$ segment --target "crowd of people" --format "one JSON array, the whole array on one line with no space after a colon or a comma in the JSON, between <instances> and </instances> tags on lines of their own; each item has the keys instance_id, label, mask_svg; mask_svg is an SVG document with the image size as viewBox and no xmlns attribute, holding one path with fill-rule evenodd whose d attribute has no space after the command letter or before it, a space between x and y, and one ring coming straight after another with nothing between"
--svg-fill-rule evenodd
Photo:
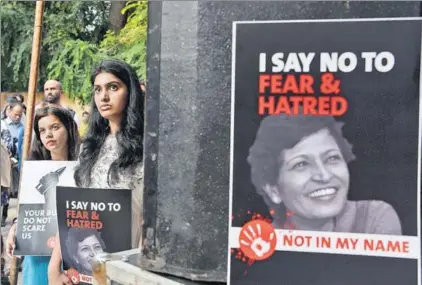
<instances>
[{"instance_id":1,"label":"crowd of people","mask_svg":"<svg viewBox=\"0 0 422 285\"><path fill-rule=\"evenodd\" d=\"M5 179L4 186L2 182L1 200L3 205L1 225L2 227L6 226L6 222L8 214L8 204L9 198L17 198L19 183L19 179L20 167L22 159L22 150L26 118L26 106L24 103L24 96L19 93L7 96L5 106L2 111L1 116L1 141L2 145L6 150L11 161L10 174L10 178ZM85 110L82 114L82 120L80 120L74 110L62 104L63 91L60 82L56 80L48 80L44 85L44 98L35 106L35 111L40 110L47 106L59 106L68 110L72 115L73 119L77 125L79 130L79 134L83 137L87 130L89 118L89 112ZM9 172L2 168L2 175L9 176Z\"/></svg>"},{"instance_id":2,"label":"crowd of people","mask_svg":"<svg viewBox=\"0 0 422 285\"><path fill-rule=\"evenodd\" d=\"M132 247L141 246L142 195L143 189L143 148L145 83L141 82L131 66L121 61L113 60L104 60L96 66L91 76L92 92L92 100L88 111L83 111L81 117L73 110L63 104L63 90L60 82L56 80L47 80L44 85L44 99L36 105L33 121L32 142L27 160L34 160L78 161L74 176L75 184L80 187L95 188L132 189ZM24 98L20 93L8 97L2 114L1 127L1 161L2 226L6 225L9 197L17 197L19 185L19 177L22 161L23 142L25 135L26 108L24 104ZM23 285L72 284L68 276L61 269L61 254L60 243L56 242L52 256L25 256L22 263ZM12 258L15 245L17 219L15 218L9 231L8 236L4 244L7 255Z\"/></svg>"}]
</instances>

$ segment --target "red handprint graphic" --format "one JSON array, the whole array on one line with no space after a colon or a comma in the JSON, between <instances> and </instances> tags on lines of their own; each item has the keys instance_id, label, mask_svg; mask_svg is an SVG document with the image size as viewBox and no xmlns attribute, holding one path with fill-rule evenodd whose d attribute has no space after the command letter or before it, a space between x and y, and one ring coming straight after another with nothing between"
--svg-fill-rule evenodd
<instances>
[{"instance_id":1,"label":"red handprint graphic","mask_svg":"<svg viewBox=\"0 0 422 285\"><path fill-rule=\"evenodd\" d=\"M77 270L72 268L71 268L67 270L66 274L69 278L71 280L72 284L79 284L79 274Z\"/></svg>"},{"instance_id":2,"label":"red handprint graphic","mask_svg":"<svg viewBox=\"0 0 422 285\"><path fill-rule=\"evenodd\" d=\"M54 248L56 240L56 236L52 236L48 238L47 243L47 247L50 248Z\"/></svg>"},{"instance_id":3,"label":"red handprint graphic","mask_svg":"<svg viewBox=\"0 0 422 285\"><path fill-rule=\"evenodd\" d=\"M276 234L272 225L266 221L260 220L254 220L249 222L243 226L240 232L239 239L240 248L243 253L250 259L255 260L263 260L269 258L274 252L276 247L277 241Z\"/></svg>"}]
</instances>

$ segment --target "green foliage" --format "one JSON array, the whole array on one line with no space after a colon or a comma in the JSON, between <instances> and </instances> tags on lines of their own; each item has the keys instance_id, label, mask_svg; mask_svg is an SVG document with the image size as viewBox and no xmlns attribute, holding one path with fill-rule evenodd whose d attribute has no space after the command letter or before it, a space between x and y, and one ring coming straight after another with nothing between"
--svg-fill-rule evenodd
<instances>
[{"instance_id":1,"label":"green foliage","mask_svg":"<svg viewBox=\"0 0 422 285\"><path fill-rule=\"evenodd\" d=\"M88 42L83 41L78 39L79 40L69 40L65 42L63 49L60 53L57 53L47 67L49 76L51 78L57 78L62 82L62 86L66 93L70 98L74 98L83 104L88 102L90 100L91 88L89 75L92 68L95 63L100 57L98 53L98 49L96 45Z\"/></svg>"},{"instance_id":2,"label":"green foliage","mask_svg":"<svg viewBox=\"0 0 422 285\"><path fill-rule=\"evenodd\" d=\"M32 29L27 29L28 26L32 26L34 21L34 3L26 3L11 1L1 1L0 5L1 33L1 82L2 90L19 90L22 85L26 86L28 84L30 67L30 60L32 45Z\"/></svg>"},{"instance_id":3,"label":"green foliage","mask_svg":"<svg viewBox=\"0 0 422 285\"><path fill-rule=\"evenodd\" d=\"M73 1L51 1L45 2L38 86L42 90L42 85L49 77L61 81L65 93L70 97L83 104L88 103L91 97L90 74L95 63L104 58L118 58L124 60L135 68L139 76L144 78L146 73L147 5L147 1L129 1L121 13L128 13L127 23L117 35L108 29L108 18L110 2L100 1L88 1L77 0ZM29 2L6 1L2 0L0 9L1 25L1 91L26 91L29 77L35 8L35 3Z\"/></svg>"},{"instance_id":4,"label":"green foliage","mask_svg":"<svg viewBox=\"0 0 422 285\"><path fill-rule=\"evenodd\" d=\"M129 16L126 24L121 31L117 35L113 32L109 30L106 34L104 40L101 42L100 47L103 53L108 56L119 58L132 65L135 69L139 77L145 78L146 74L146 50L147 28L147 1L131 1L126 4L124 10L123 8L121 14L128 12Z\"/></svg>"}]
</instances>

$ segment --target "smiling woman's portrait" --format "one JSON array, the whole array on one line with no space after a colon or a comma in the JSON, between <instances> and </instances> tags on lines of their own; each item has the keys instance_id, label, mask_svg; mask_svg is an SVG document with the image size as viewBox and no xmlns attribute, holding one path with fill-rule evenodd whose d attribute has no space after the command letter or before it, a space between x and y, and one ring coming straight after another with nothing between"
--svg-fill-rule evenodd
<instances>
[{"instance_id":1,"label":"smiling woman's portrait","mask_svg":"<svg viewBox=\"0 0 422 285\"><path fill-rule=\"evenodd\" d=\"M105 244L101 237L101 234L97 230L93 229L70 228L68 234L66 241L66 246L68 255L71 260L70 264L81 274L92 275L92 271L91 264L97 254L104 252L105 248Z\"/></svg>"},{"instance_id":2,"label":"smiling woman's portrait","mask_svg":"<svg viewBox=\"0 0 422 285\"><path fill-rule=\"evenodd\" d=\"M349 163L356 159L352 150L352 146L343 135L342 128L344 124L329 116L303 116L274 115L266 117L262 120L256 135L255 141L249 151L248 162L250 166L252 182L258 193L262 196L272 215L274 227L279 229L288 228L285 217L290 216L289 225L293 224L295 229L300 230L398 235L402 234L401 225L398 215L391 205L383 201L375 200L348 201L350 180Z\"/></svg>"}]
</instances>

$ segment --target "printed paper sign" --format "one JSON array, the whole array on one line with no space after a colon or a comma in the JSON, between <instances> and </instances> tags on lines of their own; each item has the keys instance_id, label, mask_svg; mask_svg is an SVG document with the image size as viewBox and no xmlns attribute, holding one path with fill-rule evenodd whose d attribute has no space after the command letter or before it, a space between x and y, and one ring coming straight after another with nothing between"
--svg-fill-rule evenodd
<instances>
[{"instance_id":1,"label":"printed paper sign","mask_svg":"<svg viewBox=\"0 0 422 285\"><path fill-rule=\"evenodd\" d=\"M73 175L76 162L66 161L25 161L23 164L21 184L21 189L19 195L19 211L16 238L16 248L14 252L15 255L23 255L50 256L55 243L55 239L57 232L56 191L56 185L74 186L74 182Z\"/></svg>"},{"instance_id":2,"label":"printed paper sign","mask_svg":"<svg viewBox=\"0 0 422 285\"><path fill-rule=\"evenodd\" d=\"M126 189L101 189L87 188L57 187L57 199L58 219L60 240L63 262L63 267L72 280L73 284L92 284L92 263L99 254L106 253L113 253L130 249L131 247L131 191Z\"/></svg>"},{"instance_id":3,"label":"printed paper sign","mask_svg":"<svg viewBox=\"0 0 422 285\"><path fill-rule=\"evenodd\" d=\"M265 21L237 22L233 24L231 150L231 211L229 245L230 249L228 280L231 284L311 284L315 285L396 284L420 285L420 251L421 131L422 127L420 71L421 61L421 18L392 19Z\"/></svg>"}]
</instances>

